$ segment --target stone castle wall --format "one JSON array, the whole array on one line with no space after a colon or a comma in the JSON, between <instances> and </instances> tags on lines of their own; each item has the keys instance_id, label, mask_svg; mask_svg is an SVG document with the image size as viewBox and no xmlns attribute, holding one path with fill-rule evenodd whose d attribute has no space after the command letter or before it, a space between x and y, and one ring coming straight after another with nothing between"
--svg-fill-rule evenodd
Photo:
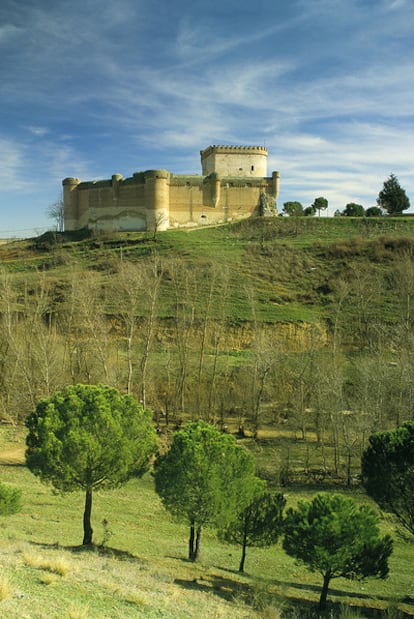
<instances>
[{"instance_id":1,"label":"stone castle wall","mask_svg":"<svg viewBox=\"0 0 414 619\"><path fill-rule=\"evenodd\" d=\"M65 231L86 228L104 231L150 230L164 230L170 227L212 224L241 219L256 214L263 214L263 202L270 206L266 214L276 214L276 202L279 186L279 173L274 171L271 178L266 177L267 150L261 147L217 147L213 146L201 152L203 175L176 175L164 170L151 170L136 173L128 179L116 174L109 180L83 182L75 178L67 178L63 180L64 199Z\"/></svg>"}]
</instances>

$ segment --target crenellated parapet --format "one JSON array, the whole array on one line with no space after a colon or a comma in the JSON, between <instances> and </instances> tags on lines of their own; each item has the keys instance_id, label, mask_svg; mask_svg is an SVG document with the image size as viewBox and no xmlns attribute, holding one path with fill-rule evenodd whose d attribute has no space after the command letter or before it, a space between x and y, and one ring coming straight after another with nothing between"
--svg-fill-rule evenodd
<instances>
[{"instance_id":1,"label":"crenellated parapet","mask_svg":"<svg viewBox=\"0 0 414 619\"><path fill-rule=\"evenodd\" d=\"M213 152L229 154L235 154L239 153L246 154L255 154L259 152L262 154L268 155L268 149L263 146L245 146L223 145L211 145L205 149L200 151L200 157L207 156Z\"/></svg>"},{"instance_id":2,"label":"crenellated parapet","mask_svg":"<svg viewBox=\"0 0 414 619\"><path fill-rule=\"evenodd\" d=\"M135 172L131 177L124 178L121 174L113 174L110 179L83 182L76 178L67 178L63 180L65 220L65 230L86 228L109 231L122 230L164 230L172 226L193 226L239 219L263 212L263 204L276 204L279 187L279 172L273 172L271 178L267 177L267 148L259 146L217 146L213 145L201 151L202 175L176 175L164 169L158 169ZM276 213L276 207L270 211Z\"/></svg>"}]
</instances>

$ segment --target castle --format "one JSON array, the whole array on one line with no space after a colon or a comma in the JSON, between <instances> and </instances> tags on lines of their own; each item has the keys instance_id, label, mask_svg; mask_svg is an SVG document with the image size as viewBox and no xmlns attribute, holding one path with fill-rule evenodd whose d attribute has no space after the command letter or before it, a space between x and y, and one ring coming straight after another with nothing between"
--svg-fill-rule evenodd
<instances>
[{"instance_id":1,"label":"castle","mask_svg":"<svg viewBox=\"0 0 414 619\"><path fill-rule=\"evenodd\" d=\"M213 146L201 151L202 175L178 175L162 169L134 173L132 177L126 178L116 173L108 180L82 182L76 178L63 179L64 223L65 230L70 231L86 228L101 231L120 231L165 230L171 227L193 226L233 221L255 215L277 215L276 202L279 190L279 172L274 172L267 178L267 148L259 146Z\"/></svg>"}]
</instances>

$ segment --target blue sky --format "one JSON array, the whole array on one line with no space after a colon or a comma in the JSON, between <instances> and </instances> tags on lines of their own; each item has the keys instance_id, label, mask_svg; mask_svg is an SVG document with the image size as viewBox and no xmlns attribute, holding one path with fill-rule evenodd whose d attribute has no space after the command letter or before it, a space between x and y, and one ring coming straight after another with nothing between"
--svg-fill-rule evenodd
<instances>
[{"instance_id":1,"label":"blue sky","mask_svg":"<svg viewBox=\"0 0 414 619\"><path fill-rule=\"evenodd\" d=\"M0 15L0 237L36 235L54 226L45 213L48 206L60 197L62 179L70 175L85 180L108 178L117 171L127 177L140 170L164 168L176 173L201 173L199 151L211 144L266 145L269 150L268 172L281 171L280 210L285 200L300 200L306 207L319 195L328 198L330 214L352 201L373 206L385 179L394 172L414 205L414 0L131 0L1 0Z\"/></svg>"}]
</instances>

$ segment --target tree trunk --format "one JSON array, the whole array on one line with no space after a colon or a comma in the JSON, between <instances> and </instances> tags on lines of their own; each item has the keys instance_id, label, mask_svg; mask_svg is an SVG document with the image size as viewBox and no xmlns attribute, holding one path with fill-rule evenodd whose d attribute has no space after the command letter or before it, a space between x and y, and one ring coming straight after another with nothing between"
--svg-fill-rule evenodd
<instances>
[{"instance_id":1,"label":"tree trunk","mask_svg":"<svg viewBox=\"0 0 414 619\"><path fill-rule=\"evenodd\" d=\"M200 547L201 537L201 533L202 529L201 526L198 526L196 532L196 541L195 546L194 561L197 561L199 557Z\"/></svg>"},{"instance_id":2,"label":"tree trunk","mask_svg":"<svg viewBox=\"0 0 414 619\"><path fill-rule=\"evenodd\" d=\"M192 522L190 526L189 548L189 551L188 556L189 560L194 561L194 551L195 531L194 522Z\"/></svg>"},{"instance_id":3,"label":"tree trunk","mask_svg":"<svg viewBox=\"0 0 414 619\"><path fill-rule=\"evenodd\" d=\"M319 604L319 609L324 609L326 605L328 589L331 577L330 573L329 572L324 575L323 587L322 588Z\"/></svg>"},{"instance_id":4,"label":"tree trunk","mask_svg":"<svg viewBox=\"0 0 414 619\"><path fill-rule=\"evenodd\" d=\"M92 545L92 540L93 530L91 526L92 497L92 488L87 488L86 491L84 512L83 521L84 532L83 545Z\"/></svg>"},{"instance_id":5,"label":"tree trunk","mask_svg":"<svg viewBox=\"0 0 414 619\"><path fill-rule=\"evenodd\" d=\"M350 448L348 448L347 459L347 486L350 487L351 485L351 452Z\"/></svg>"},{"instance_id":6,"label":"tree trunk","mask_svg":"<svg viewBox=\"0 0 414 619\"><path fill-rule=\"evenodd\" d=\"M201 533L202 529L199 524L196 528L194 522L190 526L189 549L189 560L196 562L199 557L200 544L201 538Z\"/></svg>"},{"instance_id":7,"label":"tree trunk","mask_svg":"<svg viewBox=\"0 0 414 619\"><path fill-rule=\"evenodd\" d=\"M246 556L247 541L247 537L245 533L243 537L242 550L242 554L240 563L239 568L239 572L242 573L244 572L244 568Z\"/></svg>"}]
</instances>

